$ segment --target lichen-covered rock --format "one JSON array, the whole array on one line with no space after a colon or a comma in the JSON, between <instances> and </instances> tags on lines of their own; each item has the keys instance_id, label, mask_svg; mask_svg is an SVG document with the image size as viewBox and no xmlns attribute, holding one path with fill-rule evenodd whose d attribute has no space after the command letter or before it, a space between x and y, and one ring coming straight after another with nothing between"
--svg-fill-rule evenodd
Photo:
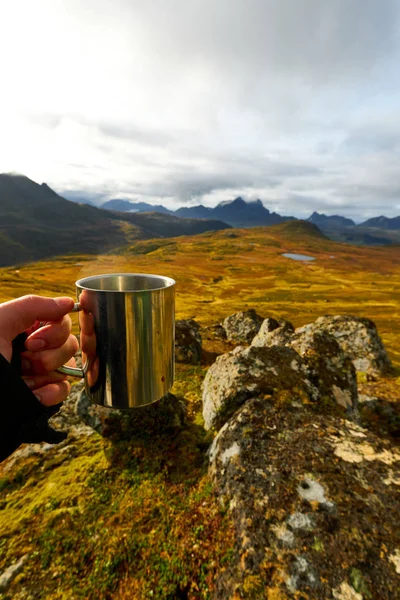
<instances>
[{"instance_id":1,"label":"lichen-covered rock","mask_svg":"<svg viewBox=\"0 0 400 600\"><path fill-rule=\"evenodd\" d=\"M250 343L259 330L264 320L258 315L254 309L250 309L246 311L239 312L229 316L223 321L222 325L226 333L227 339L231 341Z\"/></svg>"},{"instance_id":2,"label":"lichen-covered rock","mask_svg":"<svg viewBox=\"0 0 400 600\"><path fill-rule=\"evenodd\" d=\"M304 328L295 332L290 341L290 345L304 360L309 370L310 379L318 389L322 399L329 399L333 398L336 403L346 409L353 410L357 409L357 381L355 368L349 356L344 353L334 337L322 331L316 331L312 329Z\"/></svg>"},{"instance_id":3,"label":"lichen-covered rock","mask_svg":"<svg viewBox=\"0 0 400 600\"><path fill-rule=\"evenodd\" d=\"M314 331L323 331L333 336L339 344L344 352L350 357L357 371L364 372L369 372L375 374L382 374L387 373L390 369L391 363L375 325L371 320L353 316L341 315L320 317L313 323L297 330L296 334L311 328Z\"/></svg>"},{"instance_id":4,"label":"lichen-covered rock","mask_svg":"<svg viewBox=\"0 0 400 600\"><path fill-rule=\"evenodd\" d=\"M253 339L251 343L252 346L284 346L289 342L294 331L292 323L283 319L278 321L272 318L268 318L263 321L260 329L257 334Z\"/></svg>"},{"instance_id":5,"label":"lichen-covered rock","mask_svg":"<svg viewBox=\"0 0 400 600\"><path fill-rule=\"evenodd\" d=\"M59 412L49 420L49 424L55 429L64 431L75 437L91 435L94 432L82 420L76 410L79 399L84 391L84 382L80 381L71 387L71 391L68 397L64 402Z\"/></svg>"},{"instance_id":6,"label":"lichen-covered rock","mask_svg":"<svg viewBox=\"0 0 400 600\"><path fill-rule=\"evenodd\" d=\"M383 398L371 397L363 395L359 404L359 412L363 425L374 431L378 435L382 435L386 437L392 437L396 439L400 439L400 404L398 401L390 402Z\"/></svg>"},{"instance_id":7,"label":"lichen-covered rock","mask_svg":"<svg viewBox=\"0 0 400 600\"><path fill-rule=\"evenodd\" d=\"M315 401L319 399L319 392L310 380L307 366L301 357L292 348L276 347L269 348L251 346L247 348L238 346L235 350L218 357L216 361L209 369L203 383L203 415L206 429L221 427L234 412L249 398L256 396L275 396L276 403L285 400L290 402Z\"/></svg>"},{"instance_id":8,"label":"lichen-covered rock","mask_svg":"<svg viewBox=\"0 0 400 600\"><path fill-rule=\"evenodd\" d=\"M121 439L129 439L132 434L136 434L142 430L149 432L158 433L178 429L184 425L186 417L186 408L183 402L170 392L157 402L130 410L119 410L106 408L92 403L83 391L76 404L76 411L81 420L87 425L105 437Z\"/></svg>"},{"instance_id":9,"label":"lichen-covered rock","mask_svg":"<svg viewBox=\"0 0 400 600\"><path fill-rule=\"evenodd\" d=\"M222 323L218 323L207 327L205 327L205 332L210 336L213 338L222 340L226 340L227 338L225 330L221 324Z\"/></svg>"},{"instance_id":10,"label":"lichen-covered rock","mask_svg":"<svg viewBox=\"0 0 400 600\"><path fill-rule=\"evenodd\" d=\"M196 364L200 363L202 351L202 340L200 332L200 327L196 321L192 319L188 319L186 320L178 320L175 324L175 358L177 362Z\"/></svg>"},{"instance_id":11,"label":"lichen-covered rock","mask_svg":"<svg viewBox=\"0 0 400 600\"><path fill-rule=\"evenodd\" d=\"M389 442L334 414L323 414L314 410L312 405L302 404L295 410L281 406L268 399L253 398L248 400L222 428L209 449L209 472L223 508L229 512L234 524L236 543L229 562L219 575L212 598L218 600L237 598L271 598L317 600L336 598L400 600L399 560L400 532L397 521L400 508L400 452Z\"/></svg>"}]
</instances>

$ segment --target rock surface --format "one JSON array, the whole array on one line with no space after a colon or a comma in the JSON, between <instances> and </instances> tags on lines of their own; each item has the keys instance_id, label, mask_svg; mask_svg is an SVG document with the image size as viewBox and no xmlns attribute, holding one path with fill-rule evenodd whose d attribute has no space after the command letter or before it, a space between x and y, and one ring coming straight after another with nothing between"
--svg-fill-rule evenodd
<instances>
[{"instance_id":1,"label":"rock surface","mask_svg":"<svg viewBox=\"0 0 400 600\"><path fill-rule=\"evenodd\" d=\"M376 598L390 600L400 598L400 579L396 571L398 567L397 554L400 543L400 530L397 522L400 505L398 484L394 474L399 474L400 452L388 442L333 414L318 414L312 405L301 405L296 410L284 409L269 400L249 399L220 430L209 451L209 471L224 508L229 511L234 522L236 541L230 561L218 579L213 599L252 598L285 599L304 598L312 600Z\"/></svg>"},{"instance_id":2,"label":"rock surface","mask_svg":"<svg viewBox=\"0 0 400 600\"><path fill-rule=\"evenodd\" d=\"M221 427L232 414L250 397L270 395L275 397L277 403L282 402L282 395L290 396L292 401L311 401L332 402L351 413L357 409L357 386L355 369L351 360L342 350L334 338L326 333L306 329L290 336L290 347L279 346L264 347L251 345L250 348L238 347L234 350L219 357L209 370L203 384L203 416L206 429ZM279 332L283 328L278 325L271 333Z\"/></svg>"},{"instance_id":3,"label":"rock surface","mask_svg":"<svg viewBox=\"0 0 400 600\"><path fill-rule=\"evenodd\" d=\"M266 318L263 322L259 331L250 344L253 346L266 346L285 345L289 342L294 331L294 327L289 321L283 320L278 321L272 318Z\"/></svg>"},{"instance_id":4,"label":"rock surface","mask_svg":"<svg viewBox=\"0 0 400 600\"><path fill-rule=\"evenodd\" d=\"M329 399L333 397L336 403L346 409L355 410L357 406L357 381L355 368L349 356L343 351L334 337L322 331L304 328L304 330L297 330L290 340L290 347L300 354L309 369L310 379L318 389L322 398Z\"/></svg>"},{"instance_id":5,"label":"rock surface","mask_svg":"<svg viewBox=\"0 0 400 600\"><path fill-rule=\"evenodd\" d=\"M301 357L291 348L277 347L268 348L251 346L247 348L239 346L234 350L218 357L216 361L208 371L203 384L203 416L206 429L221 427L246 400L255 396L274 396L276 402L283 402L288 398L293 402L315 401L319 400L319 392L310 380L307 366Z\"/></svg>"},{"instance_id":6,"label":"rock surface","mask_svg":"<svg viewBox=\"0 0 400 600\"><path fill-rule=\"evenodd\" d=\"M164 431L178 429L184 425L186 416L186 409L183 402L170 392L157 402L130 411L126 410L115 410L103 407L92 403L83 390L76 404L76 412L79 418L89 427L106 437L118 437L118 439L129 439L135 432L145 429L157 433Z\"/></svg>"},{"instance_id":7,"label":"rock surface","mask_svg":"<svg viewBox=\"0 0 400 600\"><path fill-rule=\"evenodd\" d=\"M357 371L374 373L378 375L386 373L390 370L391 364L383 343L377 331L375 324L369 319L352 316L342 315L335 316L325 316L319 318L313 323L295 331L297 333L312 329L314 332L321 331L325 332L333 336L346 354L350 357Z\"/></svg>"},{"instance_id":8,"label":"rock surface","mask_svg":"<svg viewBox=\"0 0 400 600\"><path fill-rule=\"evenodd\" d=\"M289 321L276 321L272 319L265 319L258 333L252 341L252 345L259 346L292 345L293 336L297 345L299 337L306 341L311 334L323 333L331 335L339 345L344 353L352 360L356 371L378 375L388 373L391 367L391 363L374 323L369 319L342 315L320 317L314 322L295 330Z\"/></svg>"},{"instance_id":9,"label":"rock surface","mask_svg":"<svg viewBox=\"0 0 400 600\"><path fill-rule=\"evenodd\" d=\"M264 320L258 315L254 309L250 309L246 311L239 312L229 316L223 321L222 325L226 333L227 339L231 341L250 343L251 341L258 332Z\"/></svg>"},{"instance_id":10,"label":"rock surface","mask_svg":"<svg viewBox=\"0 0 400 600\"><path fill-rule=\"evenodd\" d=\"M186 320L177 320L175 324L175 358L177 362L196 364L200 363L202 352L202 340L200 332L200 327L196 321L192 319L188 319Z\"/></svg>"}]
</instances>

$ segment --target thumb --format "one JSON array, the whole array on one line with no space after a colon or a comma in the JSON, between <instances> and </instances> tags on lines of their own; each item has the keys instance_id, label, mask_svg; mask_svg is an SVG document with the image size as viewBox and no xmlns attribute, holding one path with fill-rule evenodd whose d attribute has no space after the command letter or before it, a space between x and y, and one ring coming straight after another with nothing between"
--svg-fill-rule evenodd
<instances>
[{"instance_id":1,"label":"thumb","mask_svg":"<svg viewBox=\"0 0 400 600\"><path fill-rule=\"evenodd\" d=\"M10 342L19 334L23 332L33 325L38 321L58 321L66 314L71 311L74 305L74 300L68 297L50 298L32 295L27 295L0 305L0 337Z\"/></svg>"}]
</instances>

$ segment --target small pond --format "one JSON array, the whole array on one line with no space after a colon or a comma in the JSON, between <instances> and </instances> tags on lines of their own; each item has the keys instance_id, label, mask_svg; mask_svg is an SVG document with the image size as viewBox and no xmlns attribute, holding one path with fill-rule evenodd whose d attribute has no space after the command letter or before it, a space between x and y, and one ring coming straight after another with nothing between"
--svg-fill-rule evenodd
<instances>
[{"instance_id":1,"label":"small pond","mask_svg":"<svg viewBox=\"0 0 400 600\"><path fill-rule=\"evenodd\" d=\"M300 254L290 253L285 253L281 255L283 256L294 260L301 261L312 261L316 260L315 257Z\"/></svg>"}]
</instances>

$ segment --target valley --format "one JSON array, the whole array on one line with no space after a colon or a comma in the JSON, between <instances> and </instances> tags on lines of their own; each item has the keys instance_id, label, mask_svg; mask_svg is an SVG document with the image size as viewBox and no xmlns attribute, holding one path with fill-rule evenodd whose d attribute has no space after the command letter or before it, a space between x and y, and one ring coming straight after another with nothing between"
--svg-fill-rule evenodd
<instances>
[{"instance_id":1,"label":"valley","mask_svg":"<svg viewBox=\"0 0 400 600\"><path fill-rule=\"evenodd\" d=\"M111 272L145 272L162 274L175 278L177 282L177 318L193 317L203 325L210 325L219 321L229 314L247 308L255 308L260 315L290 319L297 327L326 314L353 314L374 320L395 364L400 365L400 351L398 345L400 330L400 254L395 247L356 247L334 242L322 236L312 225L292 222L277 226L209 232L194 236L136 241L131 245L118 251L92 256L82 254L0 269L0 302L27 293L49 295L74 294L74 280L90 275ZM284 257L284 253L311 255L317 260L301 263Z\"/></svg>"},{"instance_id":2,"label":"valley","mask_svg":"<svg viewBox=\"0 0 400 600\"><path fill-rule=\"evenodd\" d=\"M23 572L14 579L8 598L26 594L54 599L70 597L129 600L151 598L215 599L215 582L231 564L236 551L236 532L232 512L225 509L207 471L207 451L215 434L204 430L201 387L208 368L219 354L232 350L232 343L217 338L209 327L235 312L254 307L259 315L288 319L298 327L325 315L348 314L370 318L376 323L394 368L392 374L370 380L365 373L359 374L359 393L378 397L385 413L372 413L367 425L382 436L398 401L400 313L400 255L395 248L353 247L328 240L311 224L298 221L270 227L212 232L167 239L136 240L129 246L107 254L92 255L82 254L0 268L0 302L25 294L75 295L75 280L90 275L111 272L146 272L171 276L177 280L177 319L194 318L202 326L203 352L201 364L177 363L173 392L187 408L187 422L180 428L167 429L157 407L157 418L140 428L133 427L129 437L103 437L84 426L75 413L83 385L76 379L58 422L69 434L66 445L30 444L22 446L0 469L0 529L0 570L4 570L26 555ZM263 523L283 522L288 497L297 498L296 487L306 471L327 482L338 503L355 502L359 495L348 490L359 485L359 458L353 468L353 479L346 480L346 471L328 445L318 454L316 450L335 434L339 439L350 422L331 414L326 405L289 409L278 404L277 422L270 429L280 426L284 429L274 439L268 429L264 440L271 440L271 459L258 455L264 466L275 459L285 484L269 493L269 516ZM253 586L281 585L281 578L271 580L272 574L281 572L281 562L272 553L266 573L261 569L262 580L249 574L243 585L253 599ZM340 546L322 553L312 534L309 551L314 559L327 557L326 573L336 581L338 568L346 574L350 567L333 565L331 557L342 556ZM354 549L353 528L347 527L351 515L367 515L375 528L375 517L362 509L344 509L340 537ZM363 446L373 451L365 439L379 447L388 440L373 437L369 430L361 430ZM283 253L313 256L315 261L303 262L284 257ZM391 496L379 496L387 515L396 514L389 508ZM378 466L369 476L376 486L382 466ZM315 531L325 541L338 536ZM387 481L398 473L390 463ZM302 595L309 600L326 596ZM275 444L282 443L278 459ZM313 518L325 513L313 509ZM248 429L244 430L243 439L248 441ZM74 328L77 334L77 318L73 316ZM306 441L312 432L316 440ZM279 458L287 453L286 464ZM294 434L292 446L286 441ZM364 461L372 469L375 463ZM283 594L273 598L289 598Z\"/></svg>"}]
</instances>

